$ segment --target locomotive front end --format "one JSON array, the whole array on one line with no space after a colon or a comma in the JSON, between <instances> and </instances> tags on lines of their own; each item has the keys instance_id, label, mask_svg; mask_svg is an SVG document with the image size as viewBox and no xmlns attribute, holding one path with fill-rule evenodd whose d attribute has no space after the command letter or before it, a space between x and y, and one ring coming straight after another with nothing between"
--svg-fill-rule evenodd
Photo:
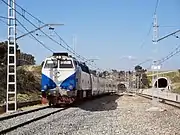
<instances>
[{"instance_id":1,"label":"locomotive front end","mask_svg":"<svg viewBox=\"0 0 180 135\"><path fill-rule=\"evenodd\" d=\"M41 87L42 95L43 99L47 99L49 102L49 104L57 104L63 102L72 102L75 95L76 83L76 73L75 66L73 60L73 58L68 56L69 55L61 55L63 54L55 55L55 54L51 57L46 59L44 62L42 69L42 74Z\"/></svg>"}]
</instances>

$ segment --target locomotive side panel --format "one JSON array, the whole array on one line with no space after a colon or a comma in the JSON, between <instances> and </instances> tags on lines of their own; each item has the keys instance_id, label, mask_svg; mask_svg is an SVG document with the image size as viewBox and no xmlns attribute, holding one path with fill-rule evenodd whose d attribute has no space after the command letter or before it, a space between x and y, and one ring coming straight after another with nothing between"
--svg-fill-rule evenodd
<instances>
[{"instance_id":1,"label":"locomotive side panel","mask_svg":"<svg viewBox=\"0 0 180 135\"><path fill-rule=\"evenodd\" d=\"M104 84L104 79L99 77L99 92L101 95L104 91L104 87L105 89Z\"/></svg>"},{"instance_id":2,"label":"locomotive side panel","mask_svg":"<svg viewBox=\"0 0 180 135\"><path fill-rule=\"evenodd\" d=\"M98 78L96 76L92 75L91 76L92 81L91 79L92 83L92 93L93 95L97 95L98 93Z\"/></svg>"},{"instance_id":3,"label":"locomotive side panel","mask_svg":"<svg viewBox=\"0 0 180 135\"><path fill-rule=\"evenodd\" d=\"M109 93L110 88L109 87L109 79L106 79L106 88L105 89L106 93Z\"/></svg>"},{"instance_id":4,"label":"locomotive side panel","mask_svg":"<svg viewBox=\"0 0 180 135\"><path fill-rule=\"evenodd\" d=\"M80 77L80 85L81 89L79 90L91 90L91 79L90 74L89 74L85 72L81 72Z\"/></svg>"}]
</instances>

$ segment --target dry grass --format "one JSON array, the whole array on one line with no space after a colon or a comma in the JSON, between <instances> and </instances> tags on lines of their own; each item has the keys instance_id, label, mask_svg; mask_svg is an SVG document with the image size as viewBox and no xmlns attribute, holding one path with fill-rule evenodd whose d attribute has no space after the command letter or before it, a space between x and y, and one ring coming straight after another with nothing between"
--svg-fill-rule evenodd
<instances>
[{"instance_id":1,"label":"dry grass","mask_svg":"<svg viewBox=\"0 0 180 135\"><path fill-rule=\"evenodd\" d=\"M18 91L17 97L18 101L28 101L37 100L39 99L41 94L40 89L41 71L41 66L22 66L17 68L17 93ZM6 99L6 68L1 68L0 77L1 75L0 86L0 103L4 103Z\"/></svg>"}]
</instances>

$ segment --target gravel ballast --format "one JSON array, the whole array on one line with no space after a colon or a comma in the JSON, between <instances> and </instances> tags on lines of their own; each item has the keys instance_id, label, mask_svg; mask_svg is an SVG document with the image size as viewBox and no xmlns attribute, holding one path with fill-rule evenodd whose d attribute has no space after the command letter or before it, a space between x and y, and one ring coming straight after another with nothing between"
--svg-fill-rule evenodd
<instances>
[{"instance_id":1,"label":"gravel ballast","mask_svg":"<svg viewBox=\"0 0 180 135\"><path fill-rule=\"evenodd\" d=\"M48 108L44 109L33 112L26 114L21 115L5 120L0 121L0 131L4 130L5 129L9 128L13 126L15 126L19 124L23 123L29 120L32 120L33 119L44 115L55 111L61 109L59 108Z\"/></svg>"},{"instance_id":2,"label":"gravel ballast","mask_svg":"<svg viewBox=\"0 0 180 135\"><path fill-rule=\"evenodd\" d=\"M25 135L23 134L29 135L33 134L44 135L162 135L180 135L180 110L176 108L163 104L158 103L160 108L166 109L166 111L146 111L153 106L151 100L142 97L136 96L125 96L113 95L104 97L91 101L89 101L81 105L76 107L72 107L62 111L40 120L29 124L23 127L17 129L7 134L16 135Z\"/></svg>"}]
</instances>

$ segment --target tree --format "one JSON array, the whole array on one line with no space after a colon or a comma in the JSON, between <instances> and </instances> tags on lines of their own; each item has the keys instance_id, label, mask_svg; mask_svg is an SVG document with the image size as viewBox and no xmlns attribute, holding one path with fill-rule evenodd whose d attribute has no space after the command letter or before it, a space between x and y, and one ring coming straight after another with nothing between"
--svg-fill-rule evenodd
<instances>
[{"instance_id":1,"label":"tree","mask_svg":"<svg viewBox=\"0 0 180 135\"><path fill-rule=\"evenodd\" d=\"M180 69L178 69L179 74L180 73Z\"/></svg>"},{"instance_id":2,"label":"tree","mask_svg":"<svg viewBox=\"0 0 180 135\"><path fill-rule=\"evenodd\" d=\"M135 71L141 71L142 69L143 68L139 65L138 65L135 67Z\"/></svg>"},{"instance_id":3,"label":"tree","mask_svg":"<svg viewBox=\"0 0 180 135\"><path fill-rule=\"evenodd\" d=\"M22 53L19 48L19 46L20 45L16 44L16 48L17 62L17 66L22 65L29 65L31 63L33 66L35 63L35 61L34 56L33 56L30 54ZM0 64L3 65L7 65L7 56L8 46L8 42L6 41L4 42L0 42ZM20 56L24 58L26 59L24 59L20 58ZM24 64L19 64L22 63ZM21 61L19 60L21 59Z\"/></svg>"},{"instance_id":4,"label":"tree","mask_svg":"<svg viewBox=\"0 0 180 135\"><path fill-rule=\"evenodd\" d=\"M118 71L114 69L112 69L113 74L114 73L117 73Z\"/></svg>"},{"instance_id":5,"label":"tree","mask_svg":"<svg viewBox=\"0 0 180 135\"><path fill-rule=\"evenodd\" d=\"M137 65L135 68L136 74L137 80L136 78L137 81L136 82L137 84L135 85L139 84L139 86L137 86L138 88L143 87L144 88L145 87L149 87L149 83L146 73L144 73L148 70L142 68L140 65ZM138 81L140 82L137 82ZM140 85L141 84L143 85Z\"/></svg>"},{"instance_id":6,"label":"tree","mask_svg":"<svg viewBox=\"0 0 180 135\"><path fill-rule=\"evenodd\" d=\"M149 81L147 75L148 74L143 73L142 76L141 81L143 85L142 87L145 88L145 87L149 87Z\"/></svg>"},{"instance_id":7,"label":"tree","mask_svg":"<svg viewBox=\"0 0 180 135\"><path fill-rule=\"evenodd\" d=\"M102 75L103 73L103 76L105 76L109 75L108 71L103 71Z\"/></svg>"}]
</instances>

